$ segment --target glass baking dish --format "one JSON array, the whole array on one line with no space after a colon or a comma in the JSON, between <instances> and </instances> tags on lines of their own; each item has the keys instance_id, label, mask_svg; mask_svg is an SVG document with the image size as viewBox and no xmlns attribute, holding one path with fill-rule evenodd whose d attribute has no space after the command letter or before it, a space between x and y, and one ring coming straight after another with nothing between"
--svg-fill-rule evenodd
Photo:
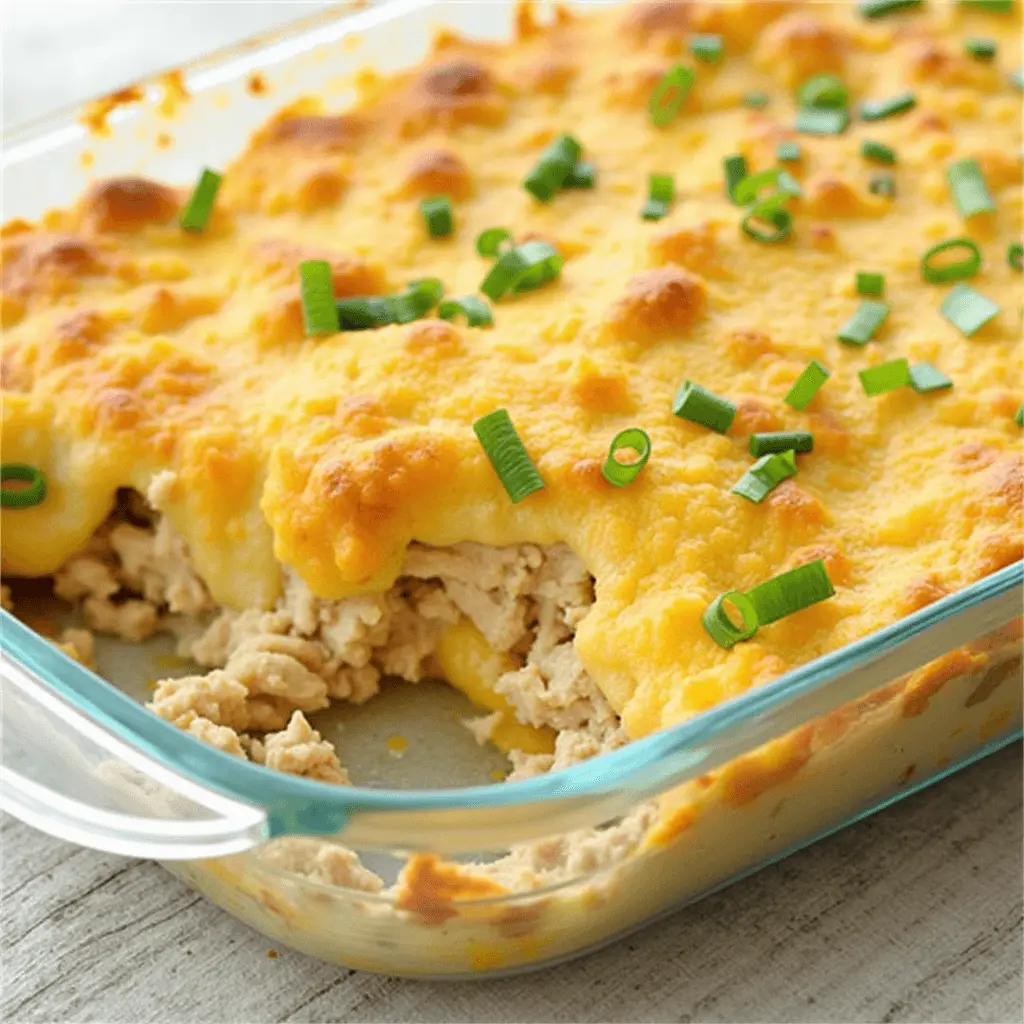
<instances>
[{"instance_id":1,"label":"glass baking dish","mask_svg":"<svg viewBox=\"0 0 1024 1024\"><path fill-rule=\"evenodd\" d=\"M501 786L485 785L487 768L456 756L435 757L447 742L438 718L423 723L429 695L391 703L394 729L422 742L423 757L365 771L375 786L338 787L269 771L206 746L138 706L148 669L137 651L100 650L100 669L123 689L110 686L2 611L3 751L0 799L4 809L43 830L82 845L158 859L194 888L274 940L350 967L410 976L479 977L566 960L737 879L966 765L1021 736L1020 589L1024 568L1019 562L866 638L674 727L564 771ZM199 163L225 162L273 110L309 92L340 108L353 97L345 76L367 64L388 71L422 58L432 31L441 24L475 37L507 38L515 6L504 2L444 4L430 0L407 0L355 13L334 13L148 83L138 102L111 110L104 135L88 134L72 113L21 129L4 140L4 215L31 218L78 193L90 177L131 171L186 183ZM566 870L542 883L522 866L541 864L554 848L574 850ZM508 864L500 885L473 864ZM423 773L423 762L444 765L433 777ZM268 88L249 87L257 70Z\"/></svg>"}]
</instances>

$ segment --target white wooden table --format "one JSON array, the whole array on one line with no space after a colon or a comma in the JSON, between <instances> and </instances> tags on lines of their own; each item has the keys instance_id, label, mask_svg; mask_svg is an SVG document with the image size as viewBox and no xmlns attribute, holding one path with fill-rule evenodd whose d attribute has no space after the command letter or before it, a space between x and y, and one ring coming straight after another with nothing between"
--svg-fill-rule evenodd
<instances>
[{"instance_id":1,"label":"white wooden table","mask_svg":"<svg viewBox=\"0 0 1024 1024\"><path fill-rule=\"evenodd\" d=\"M1022 1021L1022 773L1020 748L1010 749L911 799L586 960L537 975L473 984L418 983L358 974L270 947L270 943L199 898L156 865L70 848L8 819L2 824L0 1021L108 1022L112 1024L313 1021L463 1022L508 1021ZM99 92L321 6L314 3L98 3L93 0L3 0L4 119L9 125Z\"/></svg>"}]
</instances>

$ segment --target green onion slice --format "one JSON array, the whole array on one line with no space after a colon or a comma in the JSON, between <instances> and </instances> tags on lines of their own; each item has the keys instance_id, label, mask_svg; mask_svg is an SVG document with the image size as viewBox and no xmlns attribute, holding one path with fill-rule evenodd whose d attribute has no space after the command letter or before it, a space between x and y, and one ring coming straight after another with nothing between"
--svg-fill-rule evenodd
<instances>
[{"instance_id":1,"label":"green onion slice","mask_svg":"<svg viewBox=\"0 0 1024 1024\"><path fill-rule=\"evenodd\" d=\"M889 313L889 308L887 304L874 300L863 300L854 315L842 326L837 335L839 340L845 343L860 346L867 344Z\"/></svg>"},{"instance_id":2,"label":"green onion slice","mask_svg":"<svg viewBox=\"0 0 1024 1024\"><path fill-rule=\"evenodd\" d=\"M477 237L476 248L479 255L488 258L497 257L502 250L503 244L511 240L511 233L506 229L498 227L486 229Z\"/></svg>"},{"instance_id":3,"label":"green onion slice","mask_svg":"<svg viewBox=\"0 0 1024 1024\"><path fill-rule=\"evenodd\" d=\"M865 101L861 106L861 115L864 120L871 121L882 119L909 111L916 106L916 95L910 91L905 91L887 99Z\"/></svg>"},{"instance_id":4,"label":"green onion slice","mask_svg":"<svg viewBox=\"0 0 1024 1024\"><path fill-rule=\"evenodd\" d=\"M923 0L863 0L858 5L858 10L865 18L876 19L901 10L919 7L923 4Z\"/></svg>"},{"instance_id":5,"label":"green onion slice","mask_svg":"<svg viewBox=\"0 0 1024 1024\"><path fill-rule=\"evenodd\" d=\"M694 72L682 65L677 65L666 73L651 94L648 107L651 120L657 127L665 127L675 119L683 105L695 80Z\"/></svg>"},{"instance_id":6,"label":"green onion slice","mask_svg":"<svg viewBox=\"0 0 1024 1024\"><path fill-rule=\"evenodd\" d=\"M796 116L795 127L798 132L811 135L831 135L842 134L849 122L849 115L845 109L806 108L798 111Z\"/></svg>"},{"instance_id":7,"label":"green onion slice","mask_svg":"<svg viewBox=\"0 0 1024 1024\"><path fill-rule=\"evenodd\" d=\"M679 417L723 434L727 432L736 415L736 405L687 379L676 393L672 408L673 413Z\"/></svg>"},{"instance_id":8,"label":"green onion slice","mask_svg":"<svg viewBox=\"0 0 1024 1024\"><path fill-rule=\"evenodd\" d=\"M366 297L350 297L338 300L335 304L341 330L349 331L371 329L394 323L394 311L389 296L368 296Z\"/></svg>"},{"instance_id":9,"label":"green onion slice","mask_svg":"<svg viewBox=\"0 0 1024 1024\"><path fill-rule=\"evenodd\" d=\"M738 181L732 191L732 199L736 206L747 206L757 201L758 195L763 188L774 188L778 181L778 176L785 173L774 166L770 171L760 171L756 174L750 174Z\"/></svg>"},{"instance_id":10,"label":"green onion slice","mask_svg":"<svg viewBox=\"0 0 1024 1024\"><path fill-rule=\"evenodd\" d=\"M779 143L776 149L776 156L779 161L786 162L793 162L799 160L801 156L801 147L799 143L795 141L785 141Z\"/></svg>"},{"instance_id":11,"label":"green onion slice","mask_svg":"<svg viewBox=\"0 0 1024 1024\"><path fill-rule=\"evenodd\" d=\"M776 576L752 588L746 594L754 608L759 626L767 625L834 596L835 591L823 561L818 559Z\"/></svg>"},{"instance_id":12,"label":"green onion slice","mask_svg":"<svg viewBox=\"0 0 1024 1024\"><path fill-rule=\"evenodd\" d=\"M830 376L830 371L817 360L812 360L802 372L784 399L787 404L798 410L802 410L807 406Z\"/></svg>"},{"instance_id":13,"label":"green onion slice","mask_svg":"<svg viewBox=\"0 0 1024 1024\"><path fill-rule=\"evenodd\" d=\"M200 233L205 227L212 212L214 201L222 180L222 174L205 167L190 197L180 214L179 223L183 230Z\"/></svg>"},{"instance_id":14,"label":"green onion slice","mask_svg":"<svg viewBox=\"0 0 1024 1024\"><path fill-rule=\"evenodd\" d=\"M568 189L593 189L596 182L596 169L593 163L585 161L577 161L562 187Z\"/></svg>"},{"instance_id":15,"label":"green onion slice","mask_svg":"<svg viewBox=\"0 0 1024 1024\"><path fill-rule=\"evenodd\" d=\"M990 60L995 57L998 49L996 42L993 39L985 37L970 37L965 40L964 47L964 51L970 56L979 60Z\"/></svg>"},{"instance_id":16,"label":"green onion slice","mask_svg":"<svg viewBox=\"0 0 1024 1024\"><path fill-rule=\"evenodd\" d=\"M524 243L502 253L479 287L480 291L493 301L497 301L507 293L517 294L540 287L558 276L564 264L564 259L550 243L537 240Z\"/></svg>"},{"instance_id":17,"label":"green onion slice","mask_svg":"<svg viewBox=\"0 0 1024 1024\"><path fill-rule=\"evenodd\" d=\"M756 241L766 244L779 243L790 236L792 225L792 218L788 211L770 199L753 207L741 223L742 231Z\"/></svg>"},{"instance_id":18,"label":"green onion slice","mask_svg":"<svg viewBox=\"0 0 1024 1024\"><path fill-rule=\"evenodd\" d=\"M940 307L940 314L967 337L971 337L1000 312L1001 307L993 301L982 295L966 284L960 283L955 286L947 296Z\"/></svg>"},{"instance_id":19,"label":"green onion slice","mask_svg":"<svg viewBox=\"0 0 1024 1024\"><path fill-rule=\"evenodd\" d=\"M47 491L46 478L42 471L33 465L18 463L5 463L0 466L0 508L26 508L40 504L44 501ZM7 486L12 483L23 484L27 486Z\"/></svg>"},{"instance_id":20,"label":"green onion slice","mask_svg":"<svg viewBox=\"0 0 1024 1024\"><path fill-rule=\"evenodd\" d=\"M962 218L966 219L982 213L990 213L995 211L995 205L989 192L980 168L975 160L968 158L954 162L947 169L947 179L954 202Z\"/></svg>"},{"instance_id":21,"label":"green onion slice","mask_svg":"<svg viewBox=\"0 0 1024 1024\"><path fill-rule=\"evenodd\" d=\"M748 93L744 96L742 101L745 106L754 109L761 109L767 106L770 102L770 96L765 92L760 90L756 90Z\"/></svg>"},{"instance_id":22,"label":"green onion slice","mask_svg":"<svg viewBox=\"0 0 1024 1024\"><path fill-rule=\"evenodd\" d=\"M848 103L848 95L846 87L838 76L828 73L822 73L814 76L803 83L797 91L797 101L799 106L808 109L846 110Z\"/></svg>"},{"instance_id":23,"label":"green onion slice","mask_svg":"<svg viewBox=\"0 0 1024 1024\"><path fill-rule=\"evenodd\" d=\"M813 451L813 436L810 432L802 431L766 432L752 434L749 439L749 450L752 455L758 457L769 454L790 451L801 453L807 453Z\"/></svg>"},{"instance_id":24,"label":"green onion slice","mask_svg":"<svg viewBox=\"0 0 1024 1024\"><path fill-rule=\"evenodd\" d=\"M672 175L655 173L649 175L649 197L641 211L641 218L649 220L657 220L666 216L674 197L674 180Z\"/></svg>"},{"instance_id":25,"label":"green onion slice","mask_svg":"<svg viewBox=\"0 0 1024 1024\"><path fill-rule=\"evenodd\" d=\"M974 241L965 236L941 241L926 252L921 261L921 268L923 279L931 283L941 283L954 281L973 276L980 269L982 262L981 251ZM941 261L937 263L937 257L952 250L966 250L967 256L952 263Z\"/></svg>"},{"instance_id":26,"label":"green onion slice","mask_svg":"<svg viewBox=\"0 0 1024 1024\"><path fill-rule=\"evenodd\" d=\"M881 196L891 198L895 196L895 181L892 175L888 174L876 174L871 176L868 187L870 193Z\"/></svg>"},{"instance_id":27,"label":"green onion slice","mask_svg":"<svg viewBox=\"0 0 1024 1024\"><path fill-rule=\"evenodd\" d=\"M1013 7L1013 0L958 0L961 6L968 6L980 8L988 12L1005 14L1012 13Z\"/></svg>"},{"instance_id":28,"label":"green onion slice","mask_svg":"<svg viewBox=\"0 0 1024 1024\"><path fill-rule=\"evenodd\" d=\"M721 35L709 34L692 35L689 42L690 53L697 59L707 63L714 63L721 59L723 48L723 41Z\"/></svg>"},{"instance_id":29,"label":"green onion slice","mask_svg":"<svg viewBox=\"0 0 1024 1024\"><path fill-rule=\"evenodd\" d=\"M454 225L453 211L450 198L445 195L424 198L420 204L420 210L426 224L429 235L434 238L446 237L452 233Z\"/></svg>"},{"instance_id":30,"label":"green onion slice","mask_svg":"<svg viewBox=\"0 0 1024 1024\"><path fill-rule=\"evenodd\" d=\"M885 288L885 278L883 274L871 272L858 271L855 278L857 294L868 296L880 296L884 294Z\"/></svg>"},{"instance_id":31,"label":"green onion slice","mask_svg":"<svg viewBox=\"0 0 1024 1024\"><path fill-rule=\"evenodd\" d=\"M747 177L747 163L745 157L739 154L734 154L724 158L723 164L727 195L733 203L737 202L734 195L736 185Z\"/></svg>"},{"instance_id":32,"label":"green onion slice","mask_svg":"<svg viewBox=\"0 0 1024 1024\"><path fill-rule=\"evenodd\" d=\"M701 618L706 630L715 642L727 650L739 642L753 637L758 630L758 620L754 605L747 596L738 591L731 591L720 595L709 605ZM726 608L727 603L733 607L741 618L741 626L735 625Z\"/></svg>"},{"instance_id":33,"label":"green onion slice","mask_svg":"<svg viewBox=\"0 0 1024 1024\"><path fill-rule=\"evenodd\" d=\"M613 486L622 487L632 482L639 474L648 461L651 451L651 443L649 435L642 428L627 428L616 435L611 444L602 471L604 478ZM622 463L615 457L617 452L627 448L638 453L638 459L629 463Z\"/></svg>"},{"instance_id":34,"label":"green onion slice","mask_svg":"<svg viewBox=\"0 0 1024 1024\"><path fill-rule=\"evenodd\" d=\"M786 451L764 455L752 466L747 471L733 487L730 491L758 505L780 482L796 474L797 469L796 465L795 454L791 449Z\"/></svg>"},{"instance_id":35,"label":"green onion slice","mask_svg":"<svg viewBox=\"0 0 1024 1024\"><path fill-rule=\"evenodd\" d=\"M530 494L544 488L544 482L526 450L506 410L499 409L475 421L473 429L495 471L513 503L518 503Z\"/></svg>"},{"instance_id":36,"label":"green onion slice","mask_svg":"<svg viewBox=\"0 0 1024 1024\"><path fill-rule=\"evenodd\" d=\"M553 141L541 155L537 163L524 180L523 187L542 202L547 202L562 188L572 172L582 152L581 144L569 134L563 134Z\"/></svg>"},{"instance_id":37,"label":"green onion slice","mask_svg":"<svg viewBox=\"0 0 1024 1024\"><path fill-rule=\"evenodd\" d=\"M952 380L946 376L935 367L926 362L920 362L910 368L910 385L917 393L924 393L951 388L953 384Z\"/></svg>"},{"instance_id":38,"label":"green onion slice","mask_svg":"<svg viewBox=\"0 0 1024 1024\"><path fill-rule=\"evenodd\" d=\"M897 160L897 155L895 150L890 147L878 142L870 140L866 140L861 143L860 151L863 157L878 163L889 165L894 165Z\"/></svg>"},{"instance_id":39,"label":"green onion slice","mask_svg":"<svg viewBox=\"0 0 1024 1024\"><path fill-rule=\"evenodd\" d=\"M1010 267L1019 272L1024 271L1024 245L1018 242L1013 242L1008 246L1007 255L1007 261Z\"/></svg>"},{"instance_id":40,"label":"green onion slice","mask_svg":"<svg viewBox=\"0 0 1024 1024\"><path fill-rule=\"evenodd\" d=\"M911 381L909 364L907 358L898 358L861 371L858 374L864 391L867 395L872 396L896 390L909 385Z\"/></svg>"},{"instance_id":41,"label":"green onion slice","mask_svg":"<svg viewBox=\"0 0 1024 1024\"><path fill-rule=\"evenodd\" d=\"M1011 72L1008 76L1009 82L1019 91L1024 91L1024 68L1022 68Z\"/></svg>"},{"instance_id":42,"label":"green onion slice","mask_svg":"<svg viewBox=\"0 0 1024 1024\"><path fill-rule=\"evenodd\" d=\"M1017 426L1024 428L1024 402L1019 406L1015 415L1014 420Z\"/></svg>"},{"instance_id":43,"label":"green onion slice","mask_svg":"<svg viewBox=\"0 0 1024 1024\"><path fill-rule=\"evenodd\" d=\"M325 260L310 260L300 262L299 267L301 300L305 330L307 336L323 335L337 332L339 328L339 320L333 292L333 275L330 263Z\"/></svg>"},{"instance_id":44,"label":"green onion slice","mask_svg":"<svg viewBox=\"0 0 1024 1024\"><path fill-rule=\"evenodd\" d=\"M468 295L459 298L442 301L438 307L438 317L447 320L453 320L460 315L464 316L468 327L484 327L493 325L493 316L490 309L484 301L475 295Z\"/></svg>"}]
</instances>

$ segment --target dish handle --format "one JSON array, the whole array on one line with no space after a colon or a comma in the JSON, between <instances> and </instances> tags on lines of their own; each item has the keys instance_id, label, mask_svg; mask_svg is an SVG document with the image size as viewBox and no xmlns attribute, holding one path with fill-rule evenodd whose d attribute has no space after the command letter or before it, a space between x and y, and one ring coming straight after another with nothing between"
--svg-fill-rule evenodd
<instances>
[{"instance_id":1,"label":"dish handle","mask_svg":"<svg viewBox=\"0 0 1024 1024\"><path fill-rule=\"evenodd\" d=\"M212 791L160 763L75 707L5 649L0 651L0 808L25 823L57 838L106 852L139 857L173 860L213 857L240 852L266 842L268 832L265 810Z\"/></svg>"}]
</instances>

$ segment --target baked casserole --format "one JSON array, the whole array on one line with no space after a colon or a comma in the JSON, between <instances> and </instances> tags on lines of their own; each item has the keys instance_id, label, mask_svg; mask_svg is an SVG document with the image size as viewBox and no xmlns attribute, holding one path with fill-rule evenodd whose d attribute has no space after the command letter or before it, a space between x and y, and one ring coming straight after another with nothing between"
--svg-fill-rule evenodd
<instances>
[{"instance_id":1,"label":"baked casserole","mask_svg":"<svg viewBox=\"0 0 1024 1024\"><path fill-rule=\"evenodd\" d=\"M74 206L3 226L3 566L6 577L46 577L90 629L137 642L171 631L194 666L155 684L151 709L198 738L270 768L346 785L345 754L317 732L315 715L334 702L372 700L383 677L446 679L482 709L468 727L509 754L509 781L565 767L689 718L892 622L1021 559L1021 91L1018 8L1006 3L650 2L543 20L521 6L512 44L479 43L441 31L422 66L393 76L360 75L360 102L339 114L310 98L279 111L221 176L206 174L198 190L131 177L95 181ZM787 782L850 730L855 715L794 733L603 833L530 848L493 864L461 869L414 856L398 883L399 905L434 925L446 921L450 900L539 885L677 837L719 806L744 806ZM877 698L895 718L919 717L951 678L988 674L990 694L1019 664L1010 630L996 642L957 651ZM372 892L385 883L347 851L298 840L276 852L296 873ZM92 634L75 628L55 639L88 664Z\"/></svg>"}]
</instances>

